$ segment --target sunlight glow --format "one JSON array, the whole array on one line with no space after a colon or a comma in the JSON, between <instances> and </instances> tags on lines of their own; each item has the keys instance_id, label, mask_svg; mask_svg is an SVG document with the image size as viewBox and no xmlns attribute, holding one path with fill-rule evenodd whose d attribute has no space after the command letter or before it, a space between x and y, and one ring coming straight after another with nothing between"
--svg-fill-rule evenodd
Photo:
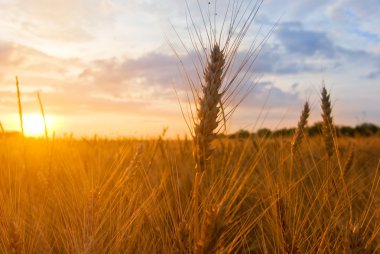
<instances>
[{"instance_id":1,"label":"sunlight glow","mask_svg":"<svg viewBox=\"0 0 380 254\"><path fill-rule=\"evenodd\" d=\"M26 114L23 116L24 132L26 136L44 136L45 134L44 123L42 115L38 114ZM52 123L51 119L47 118L46 121L48 130L52 127Z\"/></svg>"}]
</instances>

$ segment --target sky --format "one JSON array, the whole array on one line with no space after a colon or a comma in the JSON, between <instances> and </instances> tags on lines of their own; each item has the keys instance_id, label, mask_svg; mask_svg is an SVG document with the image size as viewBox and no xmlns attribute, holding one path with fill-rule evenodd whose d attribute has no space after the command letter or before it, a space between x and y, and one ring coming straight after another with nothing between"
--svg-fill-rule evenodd
<instances>
[{"instance_id":1,"label":"sky","mask_svg":"<svg viewBox=\"0 0 380 254\"><path fill-rule=\"evenodd\" d=\"M216 30L220 32L224 14L228 6L228 0L208 1L176 0L0 0L0 103L1 123L7 131L19 129L15 76L19 77L23 112L29 129L40 125L38 118L40 113L36 92L40 93L47 119L49 131L61 135L91 136L95 134L114 137L123 136L152 137L160 134L164 128L168 127L168 135L184 135L188 130L186 123L187 110L192 104L186 98L191 93L188 78L193 81L196 87L200 87L194 65L198 66L198 74L202 77L201 62L205 60L197 54L194 45L200 45L200 41L195 39L196 30L206 42L206 30L202 23L202 15L215 18ZM231 133L241 128L252 131L265 127L271 129L296 126L304 102L309 100L312 110L310 122L320 121L319 93L324 82L331 95L335 124L355 125L364 122L371 122L380 125L380 21L380 5L378 0L340 0L332 1L296 0L290 1L264 0L236 55L237 67L252 46L257 50L248 61L253 64L244 66L241 93L233 97L228 105L230 110L245 97L229 120L227 131ZM254 2L242 0L242 10L251 10ZM180 105L185 113L185 120L182 114Z\"/></svg>"}]
</instances>

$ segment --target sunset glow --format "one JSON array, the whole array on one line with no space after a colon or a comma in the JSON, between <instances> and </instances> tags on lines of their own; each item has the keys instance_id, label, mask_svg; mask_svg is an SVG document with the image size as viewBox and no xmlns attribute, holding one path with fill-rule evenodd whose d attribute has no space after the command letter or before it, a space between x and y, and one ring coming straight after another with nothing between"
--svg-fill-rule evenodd
<instances>
[{"instance_id":1,"label":"sunset glow","mask_svg":"<svg viewBox=\"0 0 380 254\"><path fill-rule=\"evenodd\" d=\"M43 118L42 115L38 114L27 114L23 116L24 132L26 136L32 136L36 137L45 135L45 131ZM50 118L48 118L47 125L48 128L52 128L54 127L54 123L52 122Z\"/></svg>"}]
</instances>

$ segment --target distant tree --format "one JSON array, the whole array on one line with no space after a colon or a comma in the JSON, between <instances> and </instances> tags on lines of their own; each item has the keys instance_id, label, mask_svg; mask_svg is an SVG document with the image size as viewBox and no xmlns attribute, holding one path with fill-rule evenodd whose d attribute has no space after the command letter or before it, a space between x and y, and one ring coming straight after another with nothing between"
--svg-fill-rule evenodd
<instances>
[{"instance_id":1,"label":"distant tree","mask_svg":"<svg viewBox=\"0 0 380 254\"><path fill-rule=\"evenodd\" d=\"M234 134L227 135L223 133L219 133L218 135L217 133L217 137L222 139L227 137L230 138L232 138L230 137Z\"/></svg>"},{"instance_id":2,"label":"distant tree","mask_svg":"<svg viewBox=\"0 0 380 254\"><path fill-rule=\"evenodd\" d=\"M355 135L355 129L351 127L347 126L343 126L338 129L338 135L352 137L356 136Z\"/></svg>"},{"instance_id":3,"label":"distant tree","mask_svg":"<svg viewBox=\"0 0 380 254\"><path fill-rule=\"evenodd\" d=\"M242 130L239 130L236 134L238 138L243 139L248 138L250 136L250 132L246 130L240 129Z\"/></svg>"},{"instance_id":4,"label":"distant tree","mask_svg":"<svg viewBox=\"0 0 380 254\"><path fill-rule=\"evenodd\" d=\"M355 131L358 135L363 136L370 136L375 134L379 132L379 127L373 124L369 123L364 123L355 127Z\"/></svg>"},{"instance_id":5,"label":"distant tree","mask_svg":"<svg viewBox=\"0 0 380 254\"><path fill-rule=\"evenodd\" d=\"M259 129L257 132L257 136L262 137L269 137L271 134L272 133L271 130L270 130L266 128L261 128L263 129Z\"/></svg>"},{"instance_id":6,"label":"distant tree","mask_svg":"<svg viewBox=\"0 0 380 254\"><path fill-rule=\"evenodd\" d=\"M317 122L312 125L312 126L307 128L307 131L308 135L312 137L313 136L320 135L322 132L322 122Z\"/></svg>"},{"instance_id":7,"label":"distant tree","mask_svg":"<svg viewBox=\"0 0 380 254\"><path fill-rule=\"evenodd\" d=\"M295 128L281 128L283 129L275 130L272 134L272 136L279 137L287 137L292 136L295 131Z\"/></svg>"},{"instance_id":8,"label":"distant tree","mask_svg":"<svg viewBox=\"0 0 380 254\"><path fill-rule=\"evenodd\" d=\"M262 128L255 133L251 133L247 130L241 129L234 133L229 135L220 134L217 136L221 138L226 137L233 139L237 138L242 139L249 138L250 136L267 137L271 136L272 137L289 137L293 135L295 131L295 128L285 128L279 129L272 131L267 128ZM380 135L380 129L377 125L369 123L364 123L359 125L354 128L349 126L335 126L335 131L338 136L347 137ZM316 122L311 126L306 128L306 133L311 137L321 135L322 131L322 122Z\"/></svg>"}]
</instances>

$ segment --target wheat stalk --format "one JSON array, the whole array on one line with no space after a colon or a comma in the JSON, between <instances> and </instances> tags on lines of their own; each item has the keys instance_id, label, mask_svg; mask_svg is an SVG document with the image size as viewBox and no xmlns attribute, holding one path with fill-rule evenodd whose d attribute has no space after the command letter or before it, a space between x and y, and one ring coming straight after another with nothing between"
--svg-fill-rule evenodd
<instances>
[{"instance_id":1,"label":"wheat stalk","mask_svg":"<svg viewBox=\"0 0 380 254\"><path fill-rule=\"evenodd\" d=\"M299 250L295 240L288 226L285 215L286 211L285 210L285 206L282 197L281 198L279 194L277 194L277 203L276 201L277 214L279 221L280 226L283 240L282 242L283 248L283 252L289 254L294 254L299 253Z\"/></svg>"},{"instance_id":2,"label":"wheat stalk","mask_svg":"<svg viewBox=\"0 0 380 254\"><path fill-rule=\"evenodd\" d=\"M22 136L24 136L24 132L23 117L22 109L21 98L20 92L19 85L18 77L16 75L16 86L17 92L18 106L20 122L20 125Z\"/></svg>"},{"instance_id":3,"label":"wheat stalk","mask_svg":"<svg viewBox=\"0 0 380 254\"><path fill-rule=\"evenodd\" d=\"M38 93L37 91L37 95L39 103L40 109L43 119L44 125L44 129L46 141L48 138L48 133L47 126L46 122L45 113L42 102L40 95L39 91Z\"/></svg>"},{"instance_id":4,"label":"wheat stalk","mask_svg":"<svg viewBox=\"0 0 380 254\"><path fill-rule=\"evenodd\" d=\"M364 233L364 229L358 225L354 225L356 226L351 226L349 230L348 231L348 240L347 253L352 254L364 254L375 253L366 246L366 238Z\"/></svg>"},{"instance_id":5,"label":"wheat stalk","mask_svg":"<svg viewBox=\"0 0 380 254\"><path fill-rule=\"evenodd\" d=\"M100 194L98 188L93 189L95 190L90 191L86 201L84 213L85 217L84 218L84 239L83 248L84 252L82 253L93 253L95 249L95 245L96 243L95 238L98 214L98 213Z\"/></svg>"},{"instance_id":6,"label":"wheat stalk","mask_svg":"<svg viewBox=\"0 0 380 254\"><path fill-rule=\"evenodd\" d=\"M10 253L15 254L23 253L22 252L22 241L19 230L19 227L16 221L14 221L14 220L10 222L9 229L9 247Z\"/></svg>"},{"instance_id":7,"label":"wheat stalk","mask_svg":"<svg viewBox=\"0 0 380 254\"><path fill-rule=\"evenodd\" d=\"M184 220L182 220L176 227L174 233L174 237L173 241L175 246L174 246L176 253L181 253L185 254L190 252L190 245L189 247L190 239L190 228L189 223Z\"/></svg>"},{"instance_id":8,"label":"wheat stalk","mask_svg":"<svg viewBox=\"0 0 380 254\"><path fill-rule=\"evenodd\" d=\"M4 136L5 134L5 130L1 122L0 123L0 130L2 135Z\"/></svg>"},{"instance_id":9,"label":"wheat stalk","mask_svg":"<svg viewBox=\"0 0 380 254\"><path fill-rule=\"evenodd\" d=\"M200 253L198 254L207 253L213 253L217 247L218 242L225 228L225 207L222 205L218 206L215 206L206 212L202 225L201 235L201 239L197 242L196 249L195 253Z\"/></svg>"},{"instance_id":10,"label":"wheat stalk","mask_svg":"<svg viewBox=\"0 0 380 254\"><path fill-rule=\"evenodd\" d=\"M348 158L343 170L343 176L346 176L351 168L353 164L354 158L354 152L352 149L351 151Z\"/></svg>"}]
</instances>

